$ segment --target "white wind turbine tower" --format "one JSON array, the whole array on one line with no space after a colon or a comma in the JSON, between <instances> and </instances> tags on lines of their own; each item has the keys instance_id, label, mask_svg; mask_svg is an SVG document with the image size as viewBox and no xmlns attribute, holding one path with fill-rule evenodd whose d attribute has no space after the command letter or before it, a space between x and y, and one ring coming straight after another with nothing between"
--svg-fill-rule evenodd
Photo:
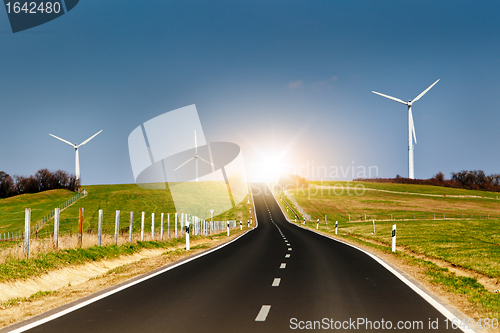
<instances>
[{"instance_id":1,"label":"white wind turbine tower","mask_svg":"<svg viewBox=\"0 0 500 333\"><path fill-rule=\"evenodd\" d=\"M395 101L404 104L408 106L408 152L409 156L408 159L409 167L408 165L409 171L409 178L414 180L414 165L413 144L412 135L416 145L417 143L414 124L413 119L411 107L412 107L412 104L418 100L434 86L439 80L436 81L420 94L413 100L406 102L400 99L393 97L380 93L373 91L372 92L379 95Z\"/></svg>"},{"instance_id":2,"label":"white wind turbine tower","mask_svg":"<svg viewBox=\"0 0 500 333\"><path fill-rule=\"evenodd\" d=\"M75 151L75 172L76 180L80 180L80 174L79 157L79 153L78 151L79 147L83 146L100 133L103 131L101 130L80 144L78 145L65 140L49 133L49 135L68 144L73 147L74 147Z\"/></svg>"},{"instance_id":3,"label":"white wind turbine tower","mask_svg":"<svg viewBox=\"0 0 500 333\"><path fill-rule=\"evenodd\" d=\"M175 171L177 170L188 163L193 160L195 160L196 166L196 174L195 172L196 177L196 181L198 181L198 159L199 159L204 162L213 166L216 167L215 165L199 156L198 155L198 150L196 134L196 130L194 130L195 151L195 156L189 159L185 162L179 166L175 169L173 170Z\"/></svg>"}]
</instances>

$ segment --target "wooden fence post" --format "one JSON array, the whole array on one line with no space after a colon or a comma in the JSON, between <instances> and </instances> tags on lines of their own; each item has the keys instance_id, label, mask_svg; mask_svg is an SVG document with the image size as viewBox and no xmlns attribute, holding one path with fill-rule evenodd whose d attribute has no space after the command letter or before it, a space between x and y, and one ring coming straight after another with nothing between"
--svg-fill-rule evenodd
<instances>
[{"instance_id":1,"label":"wooden fence post","mask_svg":"<svg viewBox=\"0 0 500 333\"><path fill-rule=\"evenodd\" d=\"M130 214L129 232L129 242L132 242L133 225L133 211L131 211Z\"/></svg>"},{"instance_id":2,"label":"wooden fence post","mask_svg":"<svg viewBox=\"0 0 500 333\"><path fill-rule=\"evenodd\" d=\"M160 240L163 240L164 226L164 213L161 213L160 231Z\"/></svg>"},{"instance_id":3,"label":"wooden fence post","mask_svg":"<svg viewBox=\"0 0 500 333\"><path fill-rule=\"evenodd\" d=\"M115 235L114 233L115 239L115 245L118 245L118 240L119 228L120 210L116 210L115 221Z\"/></svg>"},{"instance_id":4,"label":"wooden fence post","mask_svg":"<svg viewBox=\"0 0 500 333\"><path fill-rule=\"evenodd\" d=\"M84 210L81 206L79 209L79 215L78 232L78 246L81 247L82 247L83 228L83 216Z\"/></svg>"},{"instance_id":5,"label":"wooden fence post","mask_svg":"<svg viewBox=\"0 0 500 333\"><path fill-rule=\"evenodd\" d=\"M29 250L30 234L31 228L30 224L31 220L31 209L26 207L25 212L25 221L24 240L24 252L25 252L28 259L29 259Z\"/></svg>"},{"instance_id":6,"label":"wooden fence post","mask_svg":"<svg viewBox=\"0 0 500 333\"><path fill-rule=\"evenodd\" d=\"M54 245L57 250L58 248L58 243L59 225L59 218L60 212L59 208L55 208L54 221Z\"/></svg>"},{"instance_id":7,"label":"wooden fence post","mask_svg":"<svg viewBox=\"0 0 500 333\"><path fill-rule=\"evenodd\" d=\"M102 236L102 228L103 214L103 210L101 209L99 210L98 219L98 246L101 246Z\"/></svg>"}]
</instances>

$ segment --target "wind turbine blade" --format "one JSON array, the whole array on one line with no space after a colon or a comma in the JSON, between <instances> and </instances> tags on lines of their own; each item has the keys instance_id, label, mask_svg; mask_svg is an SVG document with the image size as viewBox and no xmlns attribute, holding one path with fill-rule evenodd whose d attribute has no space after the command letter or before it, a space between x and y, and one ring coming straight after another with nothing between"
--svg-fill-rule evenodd
<instances>
[{"instance_id":1,"label":"wind turbine blade","mask_svg":"<svg viewBox=\"0 0 500 333\"><path fill-rule=\"evenodd\" d=\"M191 158L179 166L175 169L173 170L175 171L177 170L188 163L189 162L195 158L193 157Z\"/></svg>"},{"instance_id":2,"label":"wind turbine blade","mask_svg":"<svg viewBox=\"0 0 500 333\"><path fill-rule=\"evenodd\" d=\"M393 97L380 93L373 91L371 92L374 93L384 97L395 101L406 105L409 103L403 101L400 99Z\"/></svg>"},{"instance_id":3,"label":"wind turbine blade","mask_svg":"<svg viewBox=\"0 0 500 333\"><path fill-rule=\"evenodd\" d=\"M75 144L71 143L70 142L56 136L49 133L49 135L68 144L72 146L73 147L75 147Z\"/></svg>"},{"instance_id":4,"label":"wind turbine blade","mask_svg":"<svg viewBox=\"0 0 500 333\"><path fill-rule=\"evenodd\" d=\"M79 147L87 143L96 136L102 132L102 130L98 132L83 142L79 145L77 146Z\"/></svg>"},{"instance_id":5,"label":"wind turbine blade","mask_svg":"<svg viewBox=\"0 0 500 333\"><path fill-rule=\"evenodd\" d=\"M425 90L412 101L413 102L417 101L418 100L433 87L440 79L439 79L436 81Z\"/></svg>"},{"instance_id":6,"label":"wind turbine blade","mask_svg":"<svg viewBox=\"0 0 500 333\"><path fill-rule=\"evenodd\" d=\"M413 138L414 138L414 142L417 143L416 136L415 128L414 124L413 117L411 109L410 110L410 120L412 128Z\"/></svg>"},{"instance_id":7,"label":"wind turbine blade","mask_svg":"<svg viewBox=\"0 0 500 333\"><path fill-rule=\"evenodd\" d=\"M199 159L206 163L215 167L215 168L219 168L217 166L206 160L198 156Z\"/></svg>"}]
</instances>

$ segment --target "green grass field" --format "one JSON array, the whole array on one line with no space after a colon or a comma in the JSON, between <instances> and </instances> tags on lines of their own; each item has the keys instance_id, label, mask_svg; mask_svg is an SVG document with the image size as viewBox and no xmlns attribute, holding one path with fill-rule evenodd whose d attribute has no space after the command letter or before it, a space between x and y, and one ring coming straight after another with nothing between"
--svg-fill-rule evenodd
<instances>
[{"instance_id":1,"label":"green grass field","mask_svg":"<svg viewBox=\"0 0 500 333\"><path fill-rule=\"evenodd\" d=\"M472 197L426 196L415 195L409 193L421 193L428 194L433 191L432 186L389 184L382 184L383 186L390 185L390 190L398 193L394 193L366 190L363 195L349 194L345 191L340 195L323 191L323 194L315 187L305 191L295 190L289 191L304 210L312 216L312 220L323 221L326 214L332 229L334 221L338 220L340 229L345 232L382 242L390 246L392 225L396 223L398 231L397 237L398 245L402 245L415 252L442 259L459 266L477 271L491 277L500 277L500 221L497 217L500 213L500 200L484 199ZM491 193L475 191L475 195L487 197ZM378 189L378 184L362 183L367 187ZM376 219L376 233L373 235L372 219ZM450 191L464 195L464 190L449 189ZM346 187L348 182L335 182ZM368 222L363 221L366 213Z\"/></svg>"},{"instance_id":2,"label":"green grass field","mask_svg":"<svg viewBox=\"0 0 500 333\"><path fill-rule=\"evenodd\" d=\"M133 184L125 184L121 185L96 185L83 187L89 195L80 199L76 203L62 211L60 217L60 233L77 233L78 227L79 207L84 208L84 219L83 228L85 232L97 232L99 208L103 210L103 232L108 233L114 232L115 215L116 210L120 210L120 228L123 232L128 229L130 218L130 212L134 212L133 221L134 230L139 230L141 222L141 212L145 211L145 230L151 230L151 221L152 213L155 213L155 226L159 231L160 225L160 214L164 213L165 229L167 225L167 214L170 213L171 224L173 225L176 210L169 190L146 189ZM13 231L21 231L24 226L24 208L28 207L32 209L32 224L46 214L51 212L59 205L75 195L73 192L62 190L55 190L34 194L22 195L6 199L0 199L0 232ZM214 220L228 220L233 219L246 221L251 218L245 200L235 207L214 217ZM39 237L53 235L53 218L38 233Z\"/></svg>"},{"instance_id":3,"label":"green grass field","mask_svg":"<svg viewBox=\"0 0 500 333\"><path fill-rule=\"evenodd\" d=\"M306 224L311 228L316 228L316 219L320 219L320 230L333 234L335 220L339 221L339 236L390 253L392 224L397 224L397 246L406 248L415 254L422 254L430 258L436 258L485 275L500 280L500 218L500 200L496 199L496 193L418 185L345 182L311 182L312 186L307 190L288 190L305 212L312 216L312 221ZM394 255L413 265L423 267L425 274L431 283L438 284L450 292L466 295L469 300L482 315L497 319L500 315L500 298L495 294L485 289L475 278L458 276L428 260L421 259L398 251ZM362 193L358 191L359 196L351 190L357 185L363 185L366 190ZM375 219L375 233L373 233L372 219ZM326 214L328 218L328 226L323 222ZM333 185L337 185L337 192L332 191ZM347 185L351 189L350 193L346 189ZM340 190L341 185L345 191Z\"/></svg>"}]
</instances>

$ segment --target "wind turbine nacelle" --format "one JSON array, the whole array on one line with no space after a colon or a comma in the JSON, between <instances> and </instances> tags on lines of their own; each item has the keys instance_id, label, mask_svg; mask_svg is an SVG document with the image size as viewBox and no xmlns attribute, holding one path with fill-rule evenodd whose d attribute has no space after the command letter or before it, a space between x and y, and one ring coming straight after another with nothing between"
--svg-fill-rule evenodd
<instances>
[{"instance_id":1,"label":"wind turbine nacelle","mask_svg":"<svg viewBox=\"0 0 500 333\"><path fill-rule=\"evenodd\" d=\"M407 105L410 107L412 106L412 101L410 101L412 100L408 101Z\"/></svg>"}]
</instances>

